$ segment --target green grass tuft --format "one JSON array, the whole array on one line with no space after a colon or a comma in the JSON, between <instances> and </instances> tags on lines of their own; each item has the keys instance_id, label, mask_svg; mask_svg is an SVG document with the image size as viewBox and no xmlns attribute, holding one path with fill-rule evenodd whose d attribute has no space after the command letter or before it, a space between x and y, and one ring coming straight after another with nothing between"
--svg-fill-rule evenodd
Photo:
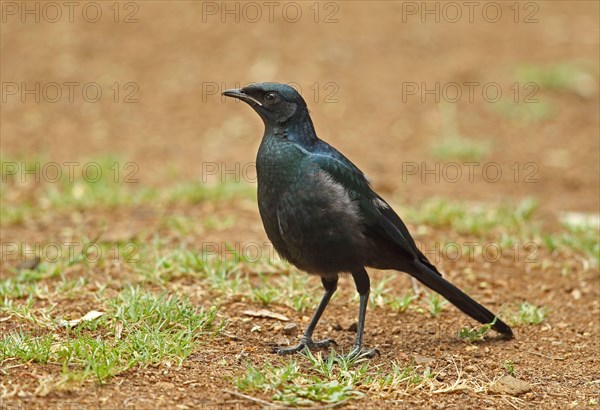
<instances>
[{"instance_id":1,"label":"green grass tuft","mask_svg":"<svg viewBox=\"0 0 600 410\"><path fill-rule=\"evenodd\" d=\"M468 234L481 235L492 231L507 232L519 234L528 233L532 226L532 217L538 205L534 199L528 198L515 205L504 204L498 207L470 206L464 203L450 201L438 198L428 199L418 207L406 210L407 218L415 223L426 224L435 227L444 227L451 228L461 234Z\"/></svg>"},{"instance_id":2,"label":"green grass tuft","mask_svg":"<svg viewBox=\"0 0 600 410\"><path fill-rule=\"evenodd\" d=\"M547 315L547 307L539 307L529 303L530 302L524 302L518 305L517 312L512 314L512 324L516 326L525 325L539 325L546 319Z\"/></svg>"},{"instance_id":3,"label":"green grass tuft","mask_svg":"<svg viewBox=\"0 0 600 410\"><path fill-rule=\"evenodd\" d=\"M419 297L409 292L400 297L393 296L389 302L389 306L395 311L401 313L406 312L410 306Z\"/></svg>"},{"instance_id":4,"label":"green grass tuft","mask_svg":"<svg viewBox=\"0 0 600 410\"><path fill-rule=\"evenodd\" d=\"M514 76L517 81L521 83L535 83L542 89L557 91L566 91L573 92L580 95L585 96L589 93L588 87L595 87L596 85L591 75L578 64L571 62L565 62L546 65L525 64L516 68Z\"/></svg>"},{"instance_id":5,"label":"green grass tuft","mask_svg":"<svg viewBox=\"0 0 600 410\"><path fill-rule=\"evenodd\" d=\"M484 340L485 335L493 326L496 322L498 318L494 318L494 320L490 323L478 326L474 328L469 328L465 327L461 328L458 334L459 339L473 343Z\"/></svg>"},{"instance_id":6,"label":"green grass tuft","mask_svg":"<svg viewBox=\"0 0 600 410\"><path fill-rule=\"evenodd\" d=\"M157 295L130 286L108 302L108 313L93 321L83 322L72 328L68 327L63 331L56 331L63 328L53 317L45 318L47 327L53 330L39 337L22 332L10 333L0 340L1 363L7 360L17 359L22 362L56 363L62 366L64 378L71 380L84 380L92 376L100 383L136 365L147 366L173 361L180 364L206 339L219 333L226 323L217 323L217 308L211 307L206 309L194 306L188 299L164 293ZM19 308L9 303L3 310L10 309L13 315L32 316L31 306L23 305Z\"/></svg>"}]
</instances>

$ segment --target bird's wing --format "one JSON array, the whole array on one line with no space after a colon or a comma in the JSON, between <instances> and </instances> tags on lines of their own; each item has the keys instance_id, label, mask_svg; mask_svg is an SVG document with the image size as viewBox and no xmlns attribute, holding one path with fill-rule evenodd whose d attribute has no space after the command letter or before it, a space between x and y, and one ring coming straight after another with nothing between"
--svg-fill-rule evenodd
<instances>
[{"instance_id":1,"label":"bird's wing","mask_svg":"<svg viewBox=\"0 0 600 410\"><path fill-rule=\"evenodd\" d=\"M364 173L342 154L334 148L324 143L319 149L308 153L307 159L329 174L337 182L344 186L351 197L358 202L362 219L368 234L380 236L393 242L409 255L426 263L430 264L427 258L417 247L405 224L386 201L381 198L371 187L370 183Z\"/></svg>"},{"instance_id":2,"label":"bird's wing","mask_svg":"<svg viewBox=\"0 0 600 410\"><path fill-rule=\"evenodd\" d=\"M414 270L406 271L426 286L442 295L462 311L482 323L493 323L493 328L509 337L513 336L512 330L492 313L442 277L441 273L437 269L417 247L409 232L402 220L384 200L372 190L367 179L361 171L338 151L330 147L305 156L309 161L331 175L334 180L343 185L348 191L351 197L359 202L359 207L366 229L366 234L372 236L378 236L396 245L400 251L413 258Z\"/></svg>"}]
</instances>

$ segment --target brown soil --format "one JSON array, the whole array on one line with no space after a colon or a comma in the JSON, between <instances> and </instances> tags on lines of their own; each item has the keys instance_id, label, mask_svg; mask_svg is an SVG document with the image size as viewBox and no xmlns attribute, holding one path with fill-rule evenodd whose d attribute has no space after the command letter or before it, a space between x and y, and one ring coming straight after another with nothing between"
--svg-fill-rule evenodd
<instances>
[{"instance_id":1,"label":"brown soil","mask_svg":"<svg viewBox=\"0 0 600 410\"><path fill-rule=\"evenodd\" d=\"M553 227L561 211L597 213L600 205L599 184L600 160L598 72L599 50L599 3L582 1L528 2L539 6L534 23L515 22L509 3L502 3L503 17L498 23L487 23L476 9L474 24L464 15L459 23L420 21L420 15L402 15L406 2L330 2L340 8L333 23L315 23L311 3L300 3L304 18L289 24L279 12L270 24L264 7L262 20L256 23L203 13L202 2L138 2L137 23L116 23L109 3L102 3L103 17L97 24L84 21L78 8L71 24L65 10L59 23L21 21L21 15L7 15L1 25L2 83L26 84L57 82L99 83L104 93L99 103L87 103L76 93L74 102L52 103L3 94L1 118L1 154L3 158L82 163L103 155L115 155L139 165L138 186L166 187L182 180L201 180L208 163L230 168L252 164L262 130L260 119L246 107L202 92L216 83L220 90L255 81L293 82L299 84L310 107L318 133L349 156L370 176L376 189L393 203L415 205L432 196L495 205L532 196L538 200L545 223ZM433 368L463 369L465 379L484 380L503 374L502 362L514 361L517 377L532 384L532 391L516 397L467 390L435 395L424 391L384 398L374 394L345 404L342 408L514 408L580 408L600 401L600 277L597 267L586 266L573 254L540 250L540 264L528 265L522 260L440 262L440 267L452 281L495 310L524 300L548 307L548 318L542 325L517 328L515 340L470 345L456 339L456 331L470 320L449 306L437 319L412 311L399 315L386 308L370 308L365 341L383 353L373 361L386 367L393 359L407 364L417 355L433 359ZM135 368L98 387L93 380L66 390L34 391L60 369L32 364L4 368L2 384L15 389L0 393L7 406L40 404L43 408L85 407L96 408L250 408L253 404L223 391L235 389L231 379L241 374L244 360L258 364L272 359L269 343L284 336L269 319L242 320L241 311L260 307L243 299L221 306L220 315L230 321L226 334L208 342L179 367ZM506 176L494 184L475 174L475 181L437 182L403 174L407 162L435 164L430 149L446 131L437 103L401 94L405 83L496 82L510 99L514 68L524 64L548 65L574 62L590 74L584 91L541 89L536 97L554 108L551 117L524 124L501 114L476 93L474 103L463 100L456 104L459 133L469 138L493 141L490 152L479 164L498 163ZM171 241L200 249L203 243L264 243L266 239L254 203L230 200L217 204L123 207L116 210L96 209L83 212L52 212L19 225L1 225L2 242L43 242L67 238L69 229L83 229L90 237L105 222L108 232L145 239L157 230ZM354 333L345 330L353 323L357 310L350 281L346 278L316 332L334 338L343 347L350 347ZM175 235L159 223L169 213L201 220L208 215L235 216L234 226L192 230L188 235ZM130 272L115 268L68 272L117 289L135 276ZM85 294L98 285L89 285L77 300L57 298L60 313L71 316L94 308L94 301ZM210 297L191 279L178 279L166 287L190 294L195 304L210 305ZM537 170L534 183L526 183L522 172L515 183L510 166L516 162L521 169L532 162ZM466 239L445 229L428 229L418 240ZM0 321L2 334L18 328L36 332L33 326L11 319ZM270 307L304 326L308 319L290 308ZM398 295L410 287L410 281L400 274L390 285ZM123 103L130 81L139 87L138 103ZM115 104L110 86L119 82L119 102ZM320 3L320 21L333 10ZM520 21L533 10L520 3ZM323 101L334 88L338 102ZM9 263L3 258L2 275L8 275ZM131 10L120 3L122 20ZM317 99L310 87L316 83L320 92ZM262 325L263 332L249 331L256 324ZM375 284L382 274L374 271L372 280ZM36 183L28 183L25 190L35 190ZM208 176L217 184L220 174ZM51 301L36 301L38 308Z\"/></svg>"}]
</instances>

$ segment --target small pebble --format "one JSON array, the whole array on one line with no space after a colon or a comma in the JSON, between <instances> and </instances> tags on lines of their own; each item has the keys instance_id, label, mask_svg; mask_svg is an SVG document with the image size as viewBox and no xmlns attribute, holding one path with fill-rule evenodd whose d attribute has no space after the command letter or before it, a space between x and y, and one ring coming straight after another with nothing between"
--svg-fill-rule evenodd
<instances>
[{"instance_id":1,"label":"small pebble","mask_svg":"<svg viewBox=\"0 0 600 410\"><path fill-rule=\"evenodd\" d=\"M494 393L512 395L514 396L529 392L532 388L528 382L521 380L509 375L505 375L491 386L489 390Z\"/></svg>"},{"instance_id":2,"label":"small pebble","mask_svg":"<svg viewBox=\"0 0 600 410\"><path fill-rule=\"evenodd\" d=\"M283 333L286 335L292 335L296 334L298 327L298 325L297 324L292 322L293 323L287 323L283 328Z\"/></svg>"}]
</instances>

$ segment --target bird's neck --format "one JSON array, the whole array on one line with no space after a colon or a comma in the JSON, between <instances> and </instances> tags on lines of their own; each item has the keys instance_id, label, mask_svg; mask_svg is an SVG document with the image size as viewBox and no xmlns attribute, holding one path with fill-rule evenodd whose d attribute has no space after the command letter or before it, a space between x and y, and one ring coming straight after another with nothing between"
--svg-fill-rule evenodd
<instances>
[{"instance_id":1,"label":"bird's neck","mask_svg":"<svg viewBox=\"0 0 600 410\"><path fill-rule=\"evenodd\" d=\"M266 124L265 135L273 135L285 139L289 139L306 146L309 146L318 140L314 126L309 114L306 110L294 114L291 118L284 122L271 124Z\"/></svg>"}]
</instances>

